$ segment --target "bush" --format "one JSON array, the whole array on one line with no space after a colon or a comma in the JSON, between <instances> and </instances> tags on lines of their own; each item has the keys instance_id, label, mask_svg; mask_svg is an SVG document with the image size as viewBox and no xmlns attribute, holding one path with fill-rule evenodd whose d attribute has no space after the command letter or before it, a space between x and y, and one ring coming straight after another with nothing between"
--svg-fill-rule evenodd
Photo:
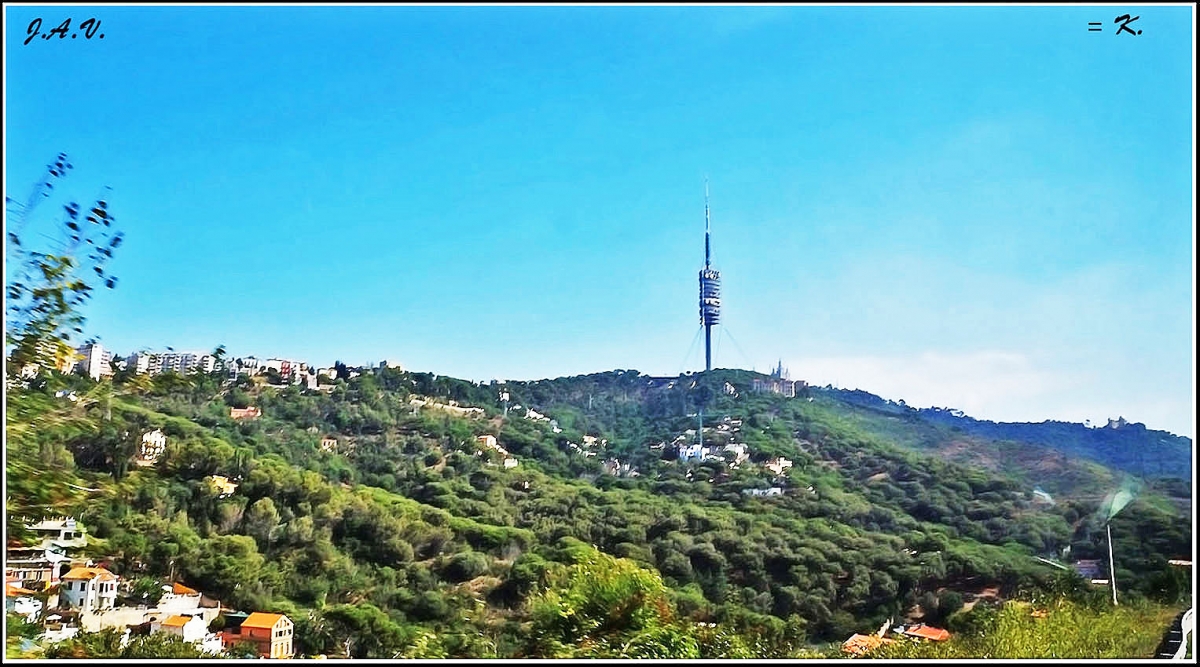
<instances>
[{"instance_id":1,"label":"bush","mask_svg":"<svg viewBox=\"0 0 1200 667\"><path fill-rule=\"evenodd\" d=\"M486 573L489 569L490 561L486 555L476 552L465 552L454 555L442 570L442 575L448 580L454 583L459 583L473 579Z\"/></svg>"}]
</instances>

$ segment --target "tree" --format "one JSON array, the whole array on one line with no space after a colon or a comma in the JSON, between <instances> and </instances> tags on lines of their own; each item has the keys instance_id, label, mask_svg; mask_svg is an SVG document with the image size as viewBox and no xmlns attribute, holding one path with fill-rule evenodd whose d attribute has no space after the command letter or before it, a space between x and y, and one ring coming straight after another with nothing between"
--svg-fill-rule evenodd
<instances>
[{"instance_id":1,"label":"tree","mask_svg":"<svg viewBox=\"0 0 1200 667\"><path fill-rule=\"evenodd\" d=\"M374 605L369 604L355 605L344 604L332 607L324 611L323 619L338 653L341 657L352 658L390 658L407 644L404 630L389 618L387 614Z\"/></svg>"},{"instance_id":2,"label":"tree","mask_svg":"<svg viewBox=\"0 0 1200 667\"><path fill-rule=\"evenodd\" d=\"M192 643L184 641L182 637L162 632L157 632L147 635L138 636L131 639L119 657L129 659L195 659L205 657L198 647Z\"/></svg>"},{"instance_id":3,"label":"tree","mask_svg":"<svg viewBox=\"0 0 1200 667\"><path fill-rule=\"evenodd\" d=\"M65 216L60 220L57 247L48 252L36 249L27 233L32 215L40 202L50 196L56 183L74 168L65 154L60 152L25 204L6 198L8 229L6 241L6 261L14 267L6 275L6 346L9 374L16 377L29 363L44 368L58 368L74 354L69 342L73 334L82 334L85 319L81 311L98 284L114 289L118 278L107 273L105 267L123 241L123 236L113 225L115 218L108 210L107 195L102 194L86 213L74 200L64 205Z\"/></svg>"},{"instance_id":4,"label":"tree","mask_svg":"<svg viewBox=\"0 0 1200 667\"><path fill-rule=\"evenodd\" d=\"M532 628L530 636L532 656L550 657L694 658L699 657L699 645L687 626L674 622L674 610L662 579L656 571L642 568L633 561L612 557L588 546L574 551L576 563L551 574L549 589L531 599L529 606Z\"/></svg>"},{"instance_id":5,"label":"tree","mask_svg":"<svg viewBox=\"0 0 1200 667\"><path fill-rule=\"evenodd\" d=\"M265 549L269 547L280 525L280 516L272 499L268 497L257 500L248 507L243 519L246 532L254 538Z\"/></svg>"}]
</instances>

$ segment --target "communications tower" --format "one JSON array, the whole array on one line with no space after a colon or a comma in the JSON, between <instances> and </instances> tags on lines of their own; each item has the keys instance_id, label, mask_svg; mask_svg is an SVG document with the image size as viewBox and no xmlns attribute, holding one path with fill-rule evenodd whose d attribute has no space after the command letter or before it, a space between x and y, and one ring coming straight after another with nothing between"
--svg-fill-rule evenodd
<instances>
[{"instance_id":1,"label":"communications tower","mask_svg":"<svg viewBox=\"0 0 1200 667\"><path fill-rule=\"evenodd\" d=\"M718 323L720 306L720 272L711 269L709 196L707 178L705 184L705 218L706 222L705 237L705 266L699 273L700 297L699 305L701 322L705 330L705 349L706 371L712 371L711 346L711 328Z\"/></svg>"}]
</instances>

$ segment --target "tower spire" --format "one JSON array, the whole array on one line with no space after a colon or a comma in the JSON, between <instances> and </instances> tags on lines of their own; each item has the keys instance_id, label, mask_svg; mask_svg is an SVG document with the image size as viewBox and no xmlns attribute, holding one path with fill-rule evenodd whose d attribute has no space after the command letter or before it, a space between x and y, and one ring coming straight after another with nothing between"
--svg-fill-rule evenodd
<instances>
[{"instance_id":1,"label":"tower spire","mask_svg":"<svg viewBox=\"0 0 1200 667\"><path fill-rule=\"evenodd\" d=\"M708 181L706 176L705 181L705 264L699 275L700 291L700 310L701 322L705 329L705 353L706 371L711 371L711 332L712 326L718 323L720 306L719 289L720 276L719 272L711 269L711 226Z\"/></svg>"},{"instance_id":2,"label":"tower spire","mask_svg":"<svg viewBox=\"0 0 1200 667\"><path fill-rule=\"evenodd\" d=\"M705 269L710 269L710 234L711 226L710 222L709 191L708 180L706 176L705 181L705 220L706 224L705 235Z\"/></svg>"}]
</instances>

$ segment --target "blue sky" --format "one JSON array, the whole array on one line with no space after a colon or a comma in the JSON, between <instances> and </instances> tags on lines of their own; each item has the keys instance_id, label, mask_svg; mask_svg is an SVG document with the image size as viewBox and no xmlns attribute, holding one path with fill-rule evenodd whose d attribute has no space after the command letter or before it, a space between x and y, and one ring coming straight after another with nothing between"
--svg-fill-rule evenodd
<instances>
[{"instance_id":1,"label":"blue sky","mask_svg":"<svg viewBox=\"0 0 1200 667\"><path fill-rule=\"evenodd\" d=\"M89 306L89 333L122 354L141 348L209 349L222 342L235 354L360 363L387 359L410 368L474 379L553 377L622 368L667 375L703 367L702 348L688 349L698 327L696 272L703 261L703 182L710 178L715 266L723 272L724 332L716 335L716 366L768 368L781 358L794 377L1005 420L1126 418L1194 437L1192 9L1139 6L1141 36L1115 35L1113 7L54 7L5 7L5 189L22 199L55 153L66 150L77 167L59 189L85 200L105 184L128 241L111 265L121 284ZM65 18L99 18L105 39L24 40L30 19L41 16L44 33ZM1104 33L1088 33L1088 21L1104 21ZM52 225L49 204L37 224Z\"/></svg>"}]
</instances>

